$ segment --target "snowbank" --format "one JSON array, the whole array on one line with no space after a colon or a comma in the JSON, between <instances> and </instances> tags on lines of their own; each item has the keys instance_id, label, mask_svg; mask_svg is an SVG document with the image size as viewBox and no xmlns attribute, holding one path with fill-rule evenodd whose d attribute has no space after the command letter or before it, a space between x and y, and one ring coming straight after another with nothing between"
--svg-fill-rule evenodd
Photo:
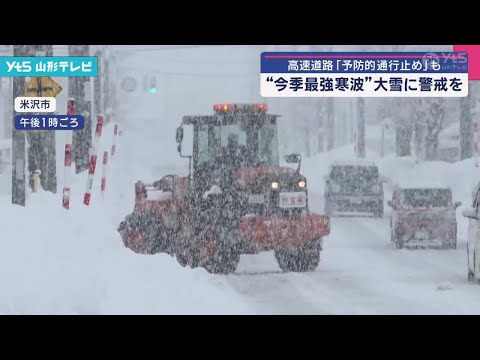
<instances>
[{"instance_id":1,"label":"snowbank","mask_svg":"<svg viewBox=\"0 0 480 360\"><path fill-rule=\"evenodd\" d=\"M414 159L410 157L399 158L394 156L390 156L379 162L379 169L382 175L388 179L390 183L409 187L416 186L430 186L447 187L451 188L454 198L469 206L471 202L472 191L480 180L480 168L475 167L474 160L470 159L455 163L449 163L440 161L422 162L416 163Z\"/></svg>"},{"instance_id":2,"label":"snowbank","mask_svg":"<svg viewBox=\"0 0 480 360\"><path fill-rule=\"evenodd\" d=\"M455 163L449 163L440 161L422 162L416 163L414 159L410 157L400 158L390 156L379 162L379 169L382 175L388 179L388 185L398 184L409 187L449 187L452 191L453 201L459 201L463 204L456 211L458 237L458 241L461 246L467 241L468 219L464 218L461 214L463 210L471 207L472 201L472 192L477 184L480 182L480 168L475 167L474 159L469 159Z\"/></svg>"},{"instance_id":3,"label":"snowbank","mask_svg":"<svg viewBox=\"0 0 480 360\"><path fill-rule=\"evenodd\" d=\"M440 161L418 162L412 157L398 157L391 155L381 158L377 152L367 150L366 158L358 161L362 163L374 163L378 165L380 174L386 181L386 187L392 187L398 185L410 187L414 186L423 187L427 186L451 188L455 199L463 202L463 206L470 205L472 190L480 181L480 168L475 166L473 158L455 163L451 163ZM349 145L302 160L302 167L301 171L307 178L309 182L309 189L318 194L323 194L324 184L324 176L327 175L331 164L350 162L356 162L353 145Z\"/></svg>"},{"instance_id":4,"label":"snowbank","mask_svg":"<svg viewBox=\"0 0 480 360\"><path fill-rule=\"evenodd\" d=\"M212 281L213 276L200 269L182 268L173 257L163 254L148 256L135 254L124 247L116 230L116 226L105 221L100 208L80 208L70 212L63 210L60 197L47 193L31 194L26 208L9 205L6 198L2 198L0 213L9 215L3 225L0 243L0 312L12 314L37 313L54 314L119 314L127 313L131 314L248 313L247 309L228 288L222 288L222 278Z\"/></svg>"},{"instance_id":5,"label":"snowbank","mask_svg":"<svg viewBox=\"0 0 480 360\"><path fill-rule=\"evenodd\" d=\"M378 153L367 148L365 161L374 161L378 166L381 177L386 181L384 185L385 197L385 202L391 199L393 186L398 185L412 187L447 187L452 190L453 200L463 202L457 213L459 243L466 242L466 233L468 226L468 220L461 215L461 211L471 206L472 200L472 191L480 181L480 168L474 166L474 158L455 163L451 163L440 161L418 162L412 157L398 157L391 155L381 158ZM302 160L302 172L308 179L310 196L316 197L316 204L322 207L325 181L324 177L328 172L331 164L336 162L351 161L355 160L354 147L349 145ZM386 216L389 216L389 209L385 203Z\"/></svg>"},{"instance_id":6,"label":"snowbank","mask_svg":"<svg viewBox=\"0 0 480 360\"><path fill-rule=\"evenodd\" d=\"M3 224L0 242L0 312L12 314L37 313L60 314L114 314L148 314L152 313L171 314L200 313L245 313L250 312L227 287L222 289L222 278L212 281L213 276L200 269L182 268L173 257L162 254L148 256L136 254L125 248L116 230L116 226L105 221L101 208L80 208L70 212L62 210L60 197L47 193L31 194L26 208L9 205L6 198L2 198L0 213L7 214L7 221Z\"/></svg>"},{"instance_id":7,"label":"snowbank","mask_svg":"<svg viewBox=\"0 0 480 360\"><path fill-rule=\"evenodd\" d=\"M409 188L416 187L420 188L431 187L445 188L449 187L449 181L448 174L450 170L450 164L441 161L423 162L417 163L413 157L396 157L392 155L379 161L379 170L383 177L387 179L389 184L393 186L396 185Z\"/></svg>"},{"instance_id":8,"label":"snowbank","mask_svg":"<svg viewBox=\"0 0 480 360\"><path fill-rule=\"evenodd\" d=\"M28 194L26 207L12 206L10 196L0 196L1 229L0 244L0 313L13 314L235 314L253 313L226 282L225 277L212 275L201 269L182 268L175 259L166 254L146 255L137 254L125 248L117 230L118 224L133 208L134 195L133 184L144 175L139 169L152 169L149 165L139 161L138 157L127 158L132 154L124 146L121 139L117 140L117 154L109 161L105 199L100 198L100 176L96 175L93 187L91 204L88 208L82 204L87 181L86 172L75 176L72 185L70 207L68 211L62 208L61 191L56 195L44 192ZM111 145L110 127L106 126L101 150L108 150ZM63 186L62 172L59 176L59 189Z\"/></svg>"}]
</instances>

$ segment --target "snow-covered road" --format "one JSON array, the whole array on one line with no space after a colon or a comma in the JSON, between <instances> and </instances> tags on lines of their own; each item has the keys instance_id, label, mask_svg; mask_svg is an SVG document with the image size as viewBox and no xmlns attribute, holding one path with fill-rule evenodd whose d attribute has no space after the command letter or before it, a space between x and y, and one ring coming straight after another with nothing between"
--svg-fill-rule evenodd
<instances>
[{"instance_id":1,"label":"snow-covered road","mask_svg":"<svg viewBox=\"0 0 480 360\"><path fill-rule=\"evenodd\" d=\"M255 255L243 255L237 273L228 276L228 283L260 313L265 314L465 314L480 313L480 287L468 283L466 279L466 246L465 239L460 239L457 250L398 250L390 242L389 211L386 210L385 217L380 219L353 217L332 218L332 233L325 239L321 262L316 271L307 273L282 273L277 264L272 252ZM323 206L319 195L312 198L313 210L322 212ZM386 191L386 199L390 196L390 192Z\"/></svg>"},{"instance_id":2,"label":"snow-covered road","mask_svg":"<svg viewBox=\"0 0 480 360\"><path fill-rule=\"evenodd\" d=\"M381 219L349 218L334 218L332 222L332 233L326 240L321 264L316 271L308 273L281 273L272 253L243 256L237 273L229 276L229 282L241 296L246 297L259 313L276 314L461 314L480 313L480 288L466 282L466 258L465 243L461 242L457 250L398 250L389 243L389 221L388 217Z\"/></svg>"},{"instance_id":3,"label":"snow-covered road","mask_svg":"<svg viewBox=\"0 0 480 360\"><path fill-rule=\"evenodd\" d=\"M211 49L191 50L147 56L142 52L133 57L130 65L141 80L145 71L159 71L159 94L153 95L140 91L120 94L117 119L125 135L117 139L117 154L108 162L106 197L100 198L100 177L96 175L91 206L85 207L82 203L87 173L77 175L72 185L71 209L67 213L61 207L61 194L30 194L29 204L24 208L10 205L11 169L0 175L0 210L2 217L0 243L0 313L21 314L252 314L480 314L480 286L467 282L466 236L467 221L460 216L461 210L471 205L471 191L480 178L480 171L471 159L455 164L436 162L418 164L411 157L399 158L387 154L394 140L387 132L386 158L378 157L381 130L378 126L367 126L367 157L379 164L380 172L395 180L399 175L429 181L444 180L451 187L455 198L465 204L457 210L458 232L457 250L398 250L390 243L389 208L385 207L385 217L381 219L344 217L332 219L332 232L325 240L320 264L316 271L305 273L282 273L272 252L243 256L236 272L227 276L209 274L203 269L182 268L173 257L163 254L139 255L124 247L117 229L119 223L134 209L134 183L139 180L150 182L168 174L187 175L189 161L178 156L174 132L185 114L210 114L213 103L248 102L259 97L257 76L248 76L257 67L260 49L245 52L238 48L224 46L216 49L214 64ZM323 213L323 176L330 161L355 158L352 145L302 159L302 173L308 178L309 202L313 211ZM111 123L103 129L101 150L109 150L113 139ZM59 188L63 185L63 155L56 158ZM228 67L234 65L239 77L234 81L229 81ZM58 135L56 152L63 154L65 137ZM385 185L385 202L391 198L390 184ZM297 124L297 119L287 117L282 124ZM290 102L285 102L284 109L298 109ZM213 76L220 68L225 70L217 77ZM233 64L231 58L242 59ZM297 144L306 140L298 137Z\"/></svg>"},{"instance_id":4,"label":"snow-covered road","mask_svg":"<svg viewBox=\"0 0 480 360\"><path fill-rule=\"evenodd\" d=\"M459 241L457 250L398 250L390 243L389 208L385 206L385 217L381 219L344 217L332 219L332 233L325 239L321 262L316 271L307 273L282 273L272 252L255 255L243 255L236 273L226 276L216 276L209 278L220 288L232 288L237 295L239 302L248 304L254 313L265 314L465 314L480 314L480 287L466 282L466 253L465 222L459 222ZM122 163L136 179L153 180L169 173L187 173L188 161L178 161L176 152L169 152L169 157L162 153L161 144L147 141L142 148L149 144L152 148L140 154L125 151ZM303 171L313 185L309 197L312 210L323 214L322 181L321 170L307 162ZM130 186L123 195L127 203L131 203L132 190ZM132 130L124 141L138 144ZM385 183L385 202L391 198L391 188ZM159 152L165 161L157 161ZM126 202L117 206L125 210ZM459 209L456 220L461 218Z\"/></svg>"}]
</instances>

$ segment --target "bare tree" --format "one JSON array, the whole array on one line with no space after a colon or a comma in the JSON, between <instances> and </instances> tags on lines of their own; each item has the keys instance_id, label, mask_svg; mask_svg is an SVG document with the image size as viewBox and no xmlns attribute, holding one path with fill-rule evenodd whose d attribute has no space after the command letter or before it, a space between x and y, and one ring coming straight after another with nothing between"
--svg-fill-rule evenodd
<instances>
[{"instance_id":1,"label":"bare tree","mask_svg":"<svg viewBox=\"0 0 480 360\"><path fill-rule=\"evenodd\" d=\"M390 115L396 125L395 127L396 139L396 156L411 156L411 143L413 132L411 113L407 110L408 99L394 98L389 100L390 106ZM395 52L403 51L407 50L407 46L403 45L392 45L392 51Z\"/></svg>"},{"instance_id":2,"label":"bare tree","mask_svg":"<svg viewBox=\"0 0 480 360\"><path fill-rule=\"evenodd\" d=\"M427 119L427 130L425 140L425 154L427 160L433 160L437 158L439 142L439 132L443 129L445 117L445 98L432 98L428 100L429 104L429 109Z\"/></svg>"},{"instance_id":3,"label":"bare tree","mask_svg":"<svg viewBox=\"0 0 480 360\"><path fill-rule=\"evenodd\" d=\"M470 90L468 96L460 99L460 158L463 160L472 157L473 125L473 117L472 100L471 102L472 96L471 92ZM472 81L468 83L471 90L473 87L471 85Z\"/></svg>"},{"instance_id":4,"label":"bare tree","mask_svg":"<svg viewBox=\"0 0 480 360\"><path fill-rule=\"evenodd\" d=\"M326 123L327 145L327 151L333 150L334 146L335 131L334 108L334 98L330 97L326 99L326 119L327 119Z\"/></svg>"},{"instance_id":5,"label":"bare tree","mask_svg":"<svg viewBox=\"0 0 480 360\"><path fill-rule=\"evenodd\" d=\"M365 103L365 99L361 97L357 99L358 118L357 125L357 157L361 158L365 158Z\"/></svg>"},{"instance_id":6,"label":"bare tree","mask_svg":"<svg viewBox=\"0 0 480 360\"><path fill-rule=\"evenodd\" d=\"M411 117L413 121L414 137L414 147L417 158L421 160L434 160L438 158L439 138L439 134L444 127L446 111L445 110L445 98L415 98L413 99L409 99L411 112Z\"/></svg>"},{"instance_id":7,"label":"bare tree","mask_svg":"<svg viewBox=\"0 0 480 360\"><path fill-rule=\"evenodd\" d=\"M317 120L317 126L318 126L316 130L317 145L316 150L317 153L321 153L324 151L325 147L324 148L325 143L324 138L325 140L325 132L324 119L327 117L325 109L321 101L319 101L317 106L316 109L316 113L315 117ZM320 99L318 100L323 100L324 99Z\"/></svg>"},{"instance_id":8,"label":"bare tree","mask_svg":"<svg viewBox=\"0 0 480 360\"><path fill-rule=\"evenodd\" d=\"M424 109L424 99L420 98L413 98L409 100L413 126L413 134L414 152L417 158L424 160L425 158L423 142L424 136L424 127L423 120L426 116Z\"/></svg>"}]
</instances>

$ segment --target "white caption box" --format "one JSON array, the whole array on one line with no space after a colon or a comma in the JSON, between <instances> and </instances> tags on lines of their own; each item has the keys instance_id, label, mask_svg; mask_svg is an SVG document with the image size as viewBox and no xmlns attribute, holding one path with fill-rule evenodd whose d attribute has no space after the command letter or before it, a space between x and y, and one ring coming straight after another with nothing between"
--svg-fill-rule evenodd
<instances>
[{"instance_id":1,"label":"white caption box","mask_svg":"<svg viewBox=\"0 0 480 360\"><path fill-rule=\"evenodd\" d=\"M15 97L14 104L15 112L20 113L52 113L56 111L56 98L52 97Z\"/></svg>"},{"instance_id":2,"label":"white caption box","mask_svg":"<svg viewBox=\"0 0 480 360\"><path fill-rule=\"evenodd\" d=\"M261 96L266 97L466 97L468 93L468 73L438 73L393 74L387 73L357 74L335 73L321 74L289 73L262 73L260 77L261 83ZM323 91L320 83L321 78L333 78L333 91ZM362 90L352 88L352 78L361 78L363 82ZM336 88L337 78L347 78L348 88ZM425 86L420 85L424 78L431 78L432 84L430 91L425 91ZM391 80L396 81L400 79L401 84L392 87L401 89L398 91L392 91ZM301 83L300 87L292 86L291 81L292 77L296 79L297 83ZM311 85L312 78L317 78L318 86ZM444 82L445 88L434 84L438 82Z\"/></svg>"}]
</instances>

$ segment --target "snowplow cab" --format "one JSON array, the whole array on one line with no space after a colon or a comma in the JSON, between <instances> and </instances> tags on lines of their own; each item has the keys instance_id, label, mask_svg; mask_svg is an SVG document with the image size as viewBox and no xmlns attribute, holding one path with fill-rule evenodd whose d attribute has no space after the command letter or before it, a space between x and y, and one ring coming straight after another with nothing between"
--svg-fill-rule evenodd
<instances>
[{"instance_id":1,"label":"snowplow cab","mask_svg":"<svg viewBox=\"0 0 480 360\"><path fill-rule=\"evenodd\" d=\"M237 197L236 217L252 213L266 215L277 213L285 217L299 217L308 210L307 181L300 173L300 155L292 154L285 156L289 163L298 163L297 169L280 166L280 159L278 151L277 122L279 115L267 114L267 104L260 104L217 104L213 107L215 115L209 116L185 116L181 125L193 125L193 149L191 163L191 172L195 180L193 192L196 199L201 202L205 193L215 185ZM182 129L177 129L177 140L181 154ZM279 206L272 205L281 201L284 206L282 211ZM289 196L285 196L288 190Z\"/></svg>"}]
</instances>

